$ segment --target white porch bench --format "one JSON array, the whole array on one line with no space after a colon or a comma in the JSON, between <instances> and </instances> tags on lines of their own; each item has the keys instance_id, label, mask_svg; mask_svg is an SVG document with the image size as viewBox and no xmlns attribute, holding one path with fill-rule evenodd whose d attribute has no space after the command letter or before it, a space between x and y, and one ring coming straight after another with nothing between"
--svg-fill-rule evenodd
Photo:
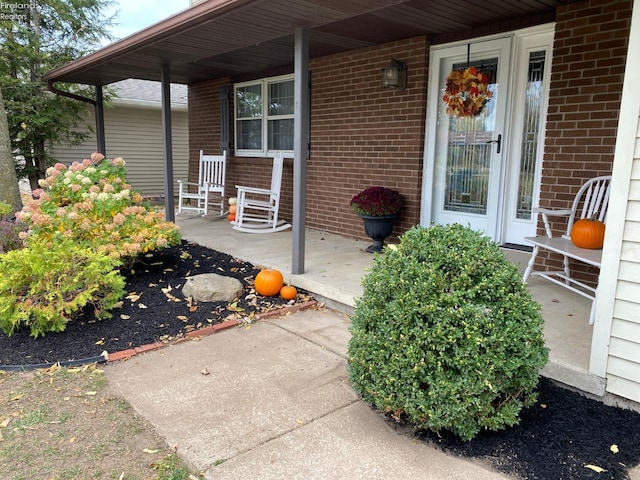
<instances>
[{"instance_id":1,"label":"white porch bench","mask_svg":"<svg viewBox=\"0 0 640 480\"><path fill-rule=\"evenodd\" d=\"M583 296L590 299L592 303L589 320L589 324L593 325L595 318L595 310L597 290L581 281L572 277L569 268L569 258L599 268L601 268L602 249L586 249L575 246L570 239L571 230L575 221L582 218L595 218L605 223L610 192L610 184L611 176L604 176L594 178L586 182L577 193L571 208L567 210L553 210L536 207L533 211L541 214L545 226L546 236L528 237L524 239L533 246L533 251L523 276L523 282L527 281L530 275L537 275ZM563 270L533 271L540 248L563 255ZM568 216L566 234L559 237L553 237L549 220L549 216Z\"/></svg>"}]
</instances>

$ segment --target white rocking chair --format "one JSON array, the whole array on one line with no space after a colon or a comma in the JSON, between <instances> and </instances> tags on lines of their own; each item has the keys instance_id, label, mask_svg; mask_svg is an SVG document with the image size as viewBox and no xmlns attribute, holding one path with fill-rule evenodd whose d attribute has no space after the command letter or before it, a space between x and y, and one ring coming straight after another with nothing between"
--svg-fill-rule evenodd
<instances>
[{"instance_id":1,"label":"white rocking chair","mask_svg":"<svg viewBox=\"0 0 640 480\"><path fill-rule=\"evenodd\" d=\"M584 218L594 218L604 223L606 219L611 186L611 176L601 176L589 180L580 188L573 202L571 209L565 210L553 210L542 208L535 208L532 212L541 213L547 236L529 237L524 239L533 246L532 254L523 276L523 282L526 282L530 275L537 275L566 288L587 298L592 301L589 324L593 325L595 318L595 309L596 289L570 276L569 258L600 268L602 253L601 249L586 249L575 246L569 237L575 221ZM563 255L563 269L555 271L533 271L536 257L540 249L545 249ZM559 237L553 237L549 221L549 216L568 216L566 234Z\"/></svg>"},{"instance_id":2,"label":"white rocking chair","mask_svg":"<svg viewBox=\"0 0 640 480\"><path fill-rule=\"evenodd\" d=\"M270 190L266 189L244 186L237 186L237 196L236 217L233 228L238 231L250 233L269 233L281 231L291 228L290 224L278 218L279 211L280 195L283 166L283 152L276 152L274 157Z\"/></svg>"},{"instance_id":3,"label":"white rocking chair","mask_svg":"<svg viewBox=\"0 0 640 480\"><path fill-rule=\"evenodd\" d=\"M223 216L225 212L224 194L226 170L226 151L221 155L205 155L201 149L200 153L199 170L199 177L197 183L180 180L177 181L179 185L178 214L181 214L183 210L192 210L199 214L206 216L211 202L215 205L220 205L220 215ZM196 201L185 205L184 201ZM189 191L189 186L195 186L196 188Z\"/></svg>"}]
</instances>

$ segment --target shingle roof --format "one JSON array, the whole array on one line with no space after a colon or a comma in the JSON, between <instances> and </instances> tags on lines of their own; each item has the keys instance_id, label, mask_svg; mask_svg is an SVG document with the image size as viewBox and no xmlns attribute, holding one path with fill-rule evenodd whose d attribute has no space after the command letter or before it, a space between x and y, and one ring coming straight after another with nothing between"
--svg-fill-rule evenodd
<instances>
[{"instance_id":1,"label":"shingle roof","mask_svg":"<svg viewBox=\"0 0 640 480\"><path fill-rule=\"evenodd\" d=\"M161 103L161 85L159 82L135 79L126 79L109 85L109 87L114 89L120 99L127 100L154 102ZM171 84L171 104L187 104L187 86L179 84Z\"/></svg>"}]
</instances>

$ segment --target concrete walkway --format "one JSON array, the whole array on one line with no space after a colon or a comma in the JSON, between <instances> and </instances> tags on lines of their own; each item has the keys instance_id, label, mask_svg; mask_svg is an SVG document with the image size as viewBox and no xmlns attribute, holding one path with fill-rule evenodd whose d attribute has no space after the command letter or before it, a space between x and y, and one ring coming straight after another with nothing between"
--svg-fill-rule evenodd
<instances>
[{"instance_id":1,"label":"concrete walkway","mask_svg":"<svg viewBox=\"0 0 640 480\"><path fill-rule=\"evenodd\" d=\"M151 422L170 447L177 447L178 453L194 472L204 472L204 479L302 479L309 480L332 479L351 480L374 479L475 480L508 478L474 461L451 456L427 445L396 429L380 414L361 401L351 387L347 377L347 352L349 337L349 318L339 312L323 309L306 311L225 331L196 341L190 341L134 357L127 362L108 364L106 373L111 391L126 398L135 410Z\"/></svg>"}]
</instances>

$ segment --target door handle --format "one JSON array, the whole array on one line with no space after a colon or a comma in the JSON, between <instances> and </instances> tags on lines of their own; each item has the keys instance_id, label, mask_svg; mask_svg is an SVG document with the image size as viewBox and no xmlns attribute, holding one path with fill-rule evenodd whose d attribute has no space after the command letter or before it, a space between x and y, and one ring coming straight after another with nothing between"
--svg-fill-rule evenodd
<instances>
[{"instance_id":1,"label":"door handle","mask_svg":"<svg viewBox=\"0 0 640 480\"><path fill-rule=\"evenodd\" d=\"M501 151L501 141L502 135L498 133L497 140L492 140L485 142L488 144L496 143L497 144L497 148L496 153L498 153L498 155Z\"/></svg>"}]
</instances>

